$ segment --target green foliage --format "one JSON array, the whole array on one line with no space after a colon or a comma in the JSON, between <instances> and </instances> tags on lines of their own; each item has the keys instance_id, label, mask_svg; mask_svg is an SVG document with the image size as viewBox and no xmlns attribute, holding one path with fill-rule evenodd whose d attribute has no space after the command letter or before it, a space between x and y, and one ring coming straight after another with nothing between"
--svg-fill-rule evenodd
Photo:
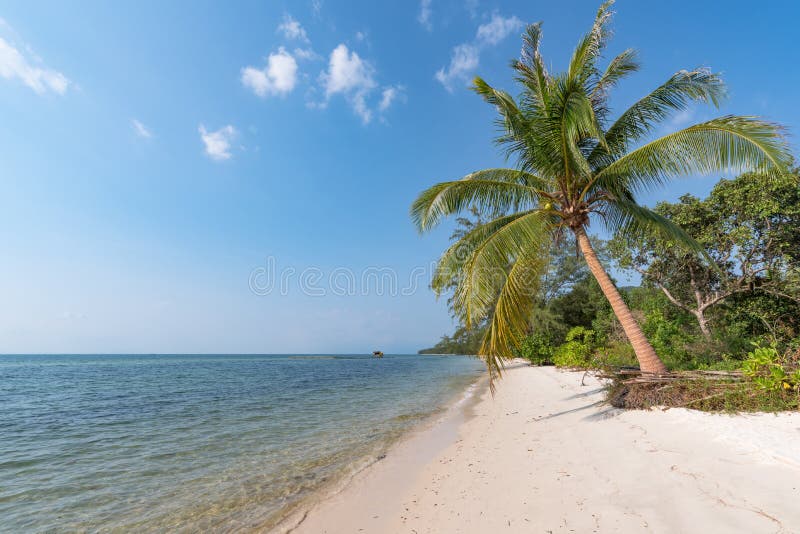
<instances>
[{"instance_id":1,"label":"green foliage","mask_svg":"<svg viewBox=\"0 0 800 534\"><path fill-rule=\"evenodd\" d=\"M560 317L565 327L570 328L577 326L591 328L593 320L601 310L610 309L610 306L602 293L596 280L587 273L582 279L575 283L569 292L559 296L550 301L549 306L550 311Z\"/></svg>"},{"instance_id":2,"label":"green foliage","mask_svg":"<svg viewBox=\"0 0 800 534\"><path fill-rule=\"evenodd\" d=\"M796 368L791 370L778 351L775 346L760 346L756 345L754 350L748 354L748 358L742 363L742 372L759 387L766 390L792 390L797 391L800 387L800 369Z\"/></svg>"},{"instance_id":3,"label":"green foliage","mask_svg":"<svg viewBox=\"0 0 800 534\"><path fill-rule=\"evenodd\" d=\"M633 367L637 365L635 354L630 344L626 342L616 341L611 341L606 344L597 348L593 360L594 365L601 369L612 370L624 367Z\"/></svg>"},{"instance_id":4,"label":"green foliage","mask_svg":"<svg viewBox=\"0 0 800 534\"><path fill-rule=\"evenodd\" d=\"M570 329L566 336L566 342L555 349L553 356L553 361L555 365L559 367L578 368L590 367L594 345L595 331L579 326Z\"/></svg>"},{"instance_id":5,"label":"green foliage","mask_svg":"<svg viewBox=\"0 0 800 534\"><path fill-rule=\"evenodd\" d=\"M653 307L645 312L645 319L642 329L658 355L673 369L685 369L692 359L692 355L687 348L688 344L697 338L687 333L682 320L678 318L667 318L663 308Z\"/></svg>"},{"instance_id":6,"label":"green foliage","mask_svg":"<svg viewBox=\"0 0 800 534\"><path fill-rule=\"evenodd\" d=\"M535 365L544 365L553 363L554 348L550 336L542 333L533 333L526 337L520 346L519 353L520 357L525 358Z\"/></svg>"}]
</instances>

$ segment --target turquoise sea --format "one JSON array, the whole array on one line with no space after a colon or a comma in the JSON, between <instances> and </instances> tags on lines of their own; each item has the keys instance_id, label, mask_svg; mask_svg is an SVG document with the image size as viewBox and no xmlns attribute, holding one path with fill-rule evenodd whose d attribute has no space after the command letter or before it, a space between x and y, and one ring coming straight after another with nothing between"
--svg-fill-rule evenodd
<instances>
[{"instance_id":1,"label":"turquoise sea","mask_svg":"<svg viewBox=\"0 0 800 534\"><path fill-rule=\"evenodd\" d=\"M353 355L0 355L0 530L14 532L247 530L272 526L308 498L375 460L401 434L460 395L484 371L481 362L470 357L448 356L389 355L382 359Z\"/></svg>"}]
</instances>

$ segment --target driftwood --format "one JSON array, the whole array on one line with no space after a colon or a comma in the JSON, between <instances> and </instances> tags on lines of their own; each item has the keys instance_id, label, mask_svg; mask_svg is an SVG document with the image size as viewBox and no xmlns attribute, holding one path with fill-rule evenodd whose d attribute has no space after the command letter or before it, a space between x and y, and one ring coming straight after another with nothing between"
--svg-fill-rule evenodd
<instances>
[{"instance_id":1,"label":"driftwood","mask_svg":"<svg viewBox=\"0 0 800 534\"><path fill-rule=\"evenodd\" d=\"M739 371L726 371L702 370L684 371L660 374L643 373L637 369L632 369L625 368L615 371L602 373L597 376L608 379L616 379L625 384L658 383L663 383L667 384L679 380L716 380L732 382L737 382L744 379L743 374Z\"/></svg>"}]
</instances>

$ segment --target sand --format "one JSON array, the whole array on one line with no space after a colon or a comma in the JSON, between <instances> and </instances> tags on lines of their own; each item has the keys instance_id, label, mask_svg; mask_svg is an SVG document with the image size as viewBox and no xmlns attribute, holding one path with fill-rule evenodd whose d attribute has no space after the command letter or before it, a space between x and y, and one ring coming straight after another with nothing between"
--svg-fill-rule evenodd
<instances>
[{"instance_id":1,"label":"sand","mask_svg":"<svg viewBox=\"0 0 800 534\"><path fill-rule=\"evenodd\" d=\"M516 364L508 369L493 399L483 383L473 401L459 403L438 421L393 447L385 458L357 475L341 492L315 505L292 531L299 534L344 533L494 533L630 532L743 533L800 532L800 414L734 416L706 414L682 409L622 412L602 403L601 385L591 377L581 386L583 374Z\"/></svg>"}]
</instances>

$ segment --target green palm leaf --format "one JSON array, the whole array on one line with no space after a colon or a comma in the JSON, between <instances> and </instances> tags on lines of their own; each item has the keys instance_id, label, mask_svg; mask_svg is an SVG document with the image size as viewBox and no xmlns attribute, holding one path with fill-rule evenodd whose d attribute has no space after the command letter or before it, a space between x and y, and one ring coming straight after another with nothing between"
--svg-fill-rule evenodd
<instances>
[{"instance_id":1,"label":"green palm leaf","mask_svg":"<svg viewBox=\"0 0 800 534\"><path fill-rule=\"evenodd\" d=\"M476 246L464 263L453 295L454 307L461 312L465 324L469 329L476 322L486 317L496 300L500 284L505 277L509 265L518 258L524 256L531 248L538 249L543 243L549 243L552 238L553 220L552 215L537 210L522 216L504 225Z\"/></svg>"},{"instance_id":2,"label":"green palm leaf","mask_svg":"<svg viewBox=\"0 0 800 534\"><path fill-rule=\"evenodd\" d=\"M487 213L502 213L512 209L527 209L537 204L540 194L530 185L544 185L532 174L512 169L490 169L469 174L460 180L440 183L423 192L411 206L411 217L420 232L429 230L437 225L443 217L458 213L474 205Z\"/></svg>"},{"instance_id":3,"label":"green palm leaf","mask_svg":"<svg viewBox=\"0 0 800 534\"><path fill-rule=\"evenodd\" d=\"M698 69L691 71L679 71L663 84L622 113L606 133L606 140L611 155L621 154L633 143L643 138L674 113L685 110L693 103L698 102L711 103L717 108L726 94L726 88L720 77L707 69ZM605 151L596 151L589 159L594 162L606 155Z\"/></svg>"},{"instance_id":4,"label":"green palm leaf","mask_svg":"<svg viewBox=\"0 0 800 534\"><path fill-rule=\"evenodd\" d=\"M775 124L752 117L726 116L692 126L657 139L622 156L596 174L595 182L606 188L613 188L613 182L617 181L635 193L662 185L672 177L719 172L741 172L748 171L785 173L791 161L787 143L780 127Z\"/></svg>"},{"instance_id":5,"label":"green palm leaf","mask_svg":"<svg viewBox=\"0 0 800 534\"><path fill-rule=\"evenodd\" d=\"M523 37L523 45L520 59L511 61L511 67L519 73L517 80L528 88L528 92L522 97L526 99L527 109L538 109L543 108L547 105L549 89L549 77L540 53L539 48L542 33L541 30L542 22L529 25Z\"/></svg>"},{"instance_id":6,"label":"green palm leaf","mask_svg":"<svg viewBox=\"0 0 800 534\"><path fill-rule=\"evenodd\" d=\"M432 279L431 288L439 295L445 290L453 285L464 273L464 266L477 248L498 231L508 224L532 212L526 211L497 218L485 224L480 225L471 230L447 249L437 263Z\"/></svg>"},{"instance_id":7,"label":"green palm leaf","mask_svg":"<svg viewBox=\"0 0 800 534\"><path fill-rule=\"evenodd\" d=\"M619 83L619 81L628 75L639 70L640 65L637 59L637 52L633 49L627 49L614 58L609 64L591 91L591 99L597 104L601 104L603 99L607 96L607 92Z\"/></svg>"},{"instance_id":8,"label":"green palm leaf","mask_svg":"<svg viewBox=\"0 0 800 534\"><path fill-rule=\"evenodd\" d=\"M489 326L479 351L487 366L490 378L490 389L494 392L494 379L502 375L503 361L515 357L514 350L527 332L529 319L534 307L534 298L547 263L547 251L543 244L542 248L530 247L514 262L500 281L498 294L494 302L489 320Z\"/></svg>"}]
</instances>

